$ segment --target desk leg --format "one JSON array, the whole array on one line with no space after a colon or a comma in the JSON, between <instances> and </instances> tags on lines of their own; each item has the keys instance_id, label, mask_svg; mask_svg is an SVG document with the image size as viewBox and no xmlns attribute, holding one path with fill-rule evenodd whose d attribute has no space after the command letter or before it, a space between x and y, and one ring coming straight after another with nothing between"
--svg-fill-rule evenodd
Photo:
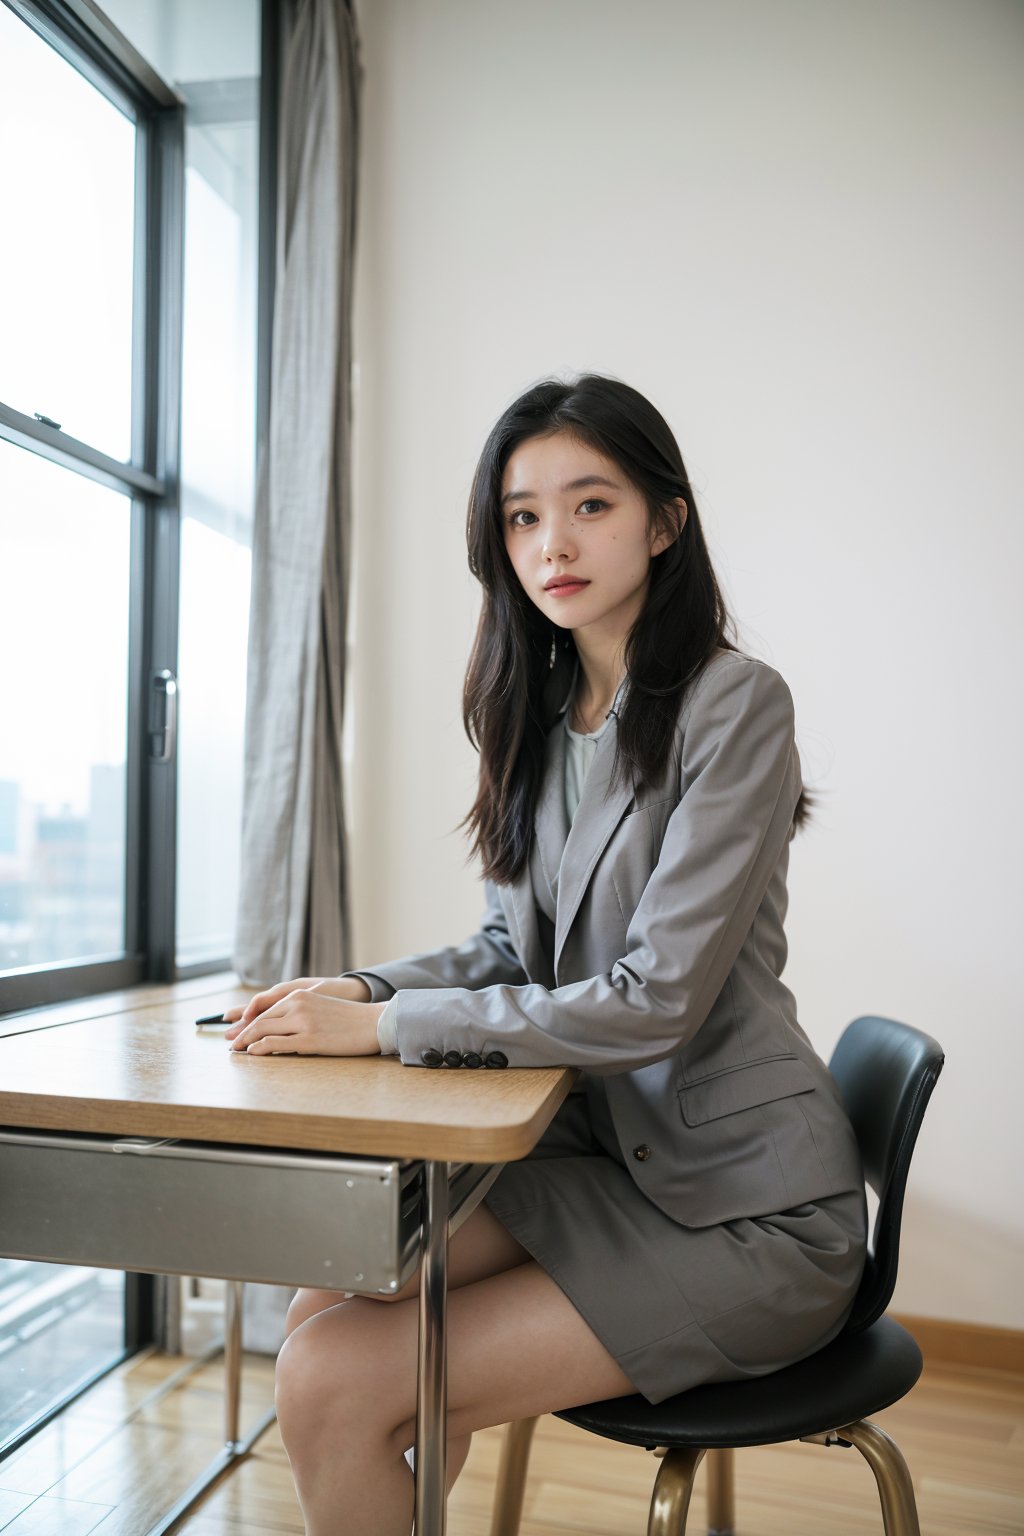
<instances>
[{"instance_id":1,"label":"desk leg","mask_svg":"<svg viewBox=\"0 0 1024 1536\"><path fill-rule=\"evenodd\" d=\"M445 1326L446 1322L447 1256L449 1200L447 1162L434 1160L424 1163L424 1213L420 1287L415 1469L415 1536L444 1536L446 1525L447 1356Z\"/></svg>"},{"instance_id":2,"label":"desk leg","mask_svg":"<svg viewBox=\"0 0 1024 1536\"><path fill-rule=\"evenodd\" d=\"M224 1433L225 1445L230 1450L235 1450L239 1443L240 1401L242 1359L242 1335L244 1296L244 1282L228 1281L226 1285L225 1304L225 1337L224 1350L225 1368Z\"/></svg>"}]
</instances>

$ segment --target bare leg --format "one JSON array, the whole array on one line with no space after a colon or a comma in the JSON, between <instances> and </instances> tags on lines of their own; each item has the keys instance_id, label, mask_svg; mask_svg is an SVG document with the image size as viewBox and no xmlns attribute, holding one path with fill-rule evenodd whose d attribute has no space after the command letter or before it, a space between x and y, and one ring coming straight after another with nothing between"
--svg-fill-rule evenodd
<instances>
[{"instance_id":1,"label":"bare leg","mask_svg":"<svg viewBox=\"0 0 1024 1536\"><path fill-rule=\"evenodd\" d=\"M277 1402L282 1432L310 1536L409 1536L413 1513L413 1480L403 1454L414 1439L418 1309L413 1299L383 1308L359 1297L313 1316L287 1340L279 1361ZM453 1445L475 1430L585 1402L632 1393L636 1389L553 1280L532 1260L454 1290L448 1301L449 1436Z\"/></svg>"},{"instance_id":2,"label":"bare leg","mask_svg":"<svg viewBox=\"0 0 1024 1536\"><path fill-rule=\"evenodd\" d=\"M530 1257L485 1206L479 1205L450 1242L448 1273L449 1292L493 1274L526 1262ZM297 1291L289 1307L285 1330L286 1339L309 1319L333 1309L343 1309L354 1299L340 1292L304 1288ZM450 1492L466 1462L471 1448L472 1434L448 1438L446 1465L446 1490ZM418 1269L406 1285L392 1296L377 1296L361 1299L391 1304L405 1301L418 1295L419 1273Z\"/></svg>"},{"instance_id":3,"label":"bare leg","mask_svg":"<svg viewBox=\"0 0 1024 1536\"><path fill-rule=\"evenodd\" d=\"M302 1289L297 1292L289 1308L286 1320L285 1333L286 1339L303 1321L334 1306L342 1306L351 1298L336 1292ZM446 1492L450 1493L467 1460L471 1447L472 1435L448 1440L446 1456ZM386 1301L394 1298L379 1298Z\"/></svg>"}]
</instances>

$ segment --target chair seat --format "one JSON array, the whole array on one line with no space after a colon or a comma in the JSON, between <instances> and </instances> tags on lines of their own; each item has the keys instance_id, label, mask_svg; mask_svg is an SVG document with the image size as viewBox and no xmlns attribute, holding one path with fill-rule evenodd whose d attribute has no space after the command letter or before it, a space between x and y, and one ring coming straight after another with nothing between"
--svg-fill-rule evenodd
<instances>
[{"instance_id":1,"label":"chair seat","mask_svg":"<svg viewBox=\"0 0 1024 1536\"><path fill-rule=\"evenodd\" d=\"M557 1412L556 1416L591 1432L621 1442L643 1446L726 1448L778 1443L854 1423L901 1399L917 1381L923 1368L920 1349L910 1334L890 1317L883 1316L861 1333L842 1333L821 1351L782 1370L740 1382L718 1383L697 1387L652 1406L642 1395L618 1398Z\"/></svg>"}]
</instances>

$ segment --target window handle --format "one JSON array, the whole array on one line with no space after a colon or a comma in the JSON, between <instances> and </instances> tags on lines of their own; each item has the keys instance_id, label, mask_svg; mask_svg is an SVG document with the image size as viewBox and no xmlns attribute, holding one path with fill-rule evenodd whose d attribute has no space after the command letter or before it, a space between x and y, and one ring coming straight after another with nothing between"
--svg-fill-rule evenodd
<instances>
[{"instance_id":1,"label":"window handle","mask_svg":"<svg viewBox=\"0 0 1024 1536\"><path fill-rule=\"evenodd\" d=\"M177 705L178 685L174 674L167 669L162 669L153 675L153 691L151 703L150 758L155 761L169 761L173 759L176 746Z\"/></svg>"}]
</instances>

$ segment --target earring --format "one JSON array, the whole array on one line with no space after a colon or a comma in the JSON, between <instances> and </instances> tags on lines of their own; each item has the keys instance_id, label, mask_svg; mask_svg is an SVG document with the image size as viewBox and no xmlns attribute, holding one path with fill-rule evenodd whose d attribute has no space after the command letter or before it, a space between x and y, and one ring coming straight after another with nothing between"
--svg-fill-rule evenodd
<instances>
[{"instance_id":1,"label":"earring","mask_svg":"<svg viewBox=\"0 0 1024 1536\"><path fill-rule=\"evenodd\" d=\"M549 662L549 670L554 669L556 658L556 640L554 627L552 633L551 648Z\"/></svg>"}]
</instances>

